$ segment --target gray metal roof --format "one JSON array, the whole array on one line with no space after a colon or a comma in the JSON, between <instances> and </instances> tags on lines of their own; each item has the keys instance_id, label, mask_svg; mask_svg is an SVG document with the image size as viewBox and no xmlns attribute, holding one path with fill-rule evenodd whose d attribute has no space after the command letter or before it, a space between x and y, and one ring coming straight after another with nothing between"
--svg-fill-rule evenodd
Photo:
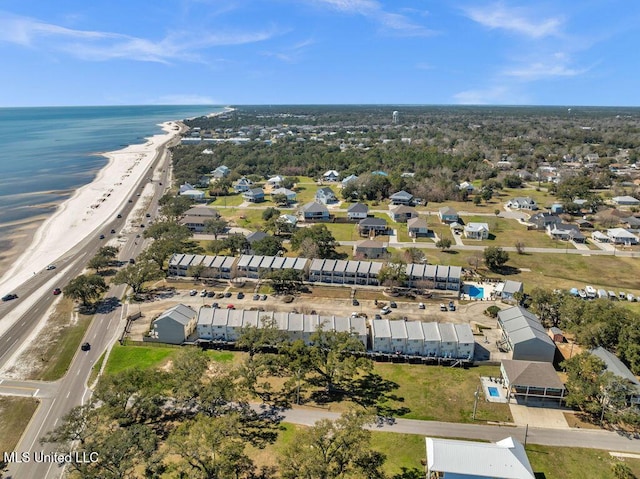
<instances>
[{"instance_id":1,"label":"gray metal roof","mask_svg":"<svg viewBox=\"0 0 640 479\"><path fill-rule=\"evenodd\" d=\"M162 313L154 322L160 321L164 319L170 319L183 325L187 324L196 316L196 312L189 307L183 304L178 304L167 310Z\"/></svg>"},{"instance_id":2,"label":"gray metal roof","mask_svg":"<svg viewBox=\"0 0 640 479\"><path fill-rule=\"evenodd\" d=\"M454 324L450 323L438 323L438 327L440 334L441 339L443 342L456 343L458 342L458 340L454 326Z\"/></svg>"},{"instance_id":3,"label":"gray metal roof","mask_svg":"<svg viewBox=\"0 0 640 479\"><path fill-rule=\"evenodd\" d=\"M404 320L389 320L389 326L391 333L391 337L394 339L407 339L408 336Z\"/></svg>"},{"instance_id":4,"label":"gray metal roof","mask_svg":"<svg viewBox=\"0 0 640 479\"><path fill-rule=\"evenodd\" d=\"M618 357L611 352L601 347L599 347L591 351L591 353L601 359L605 363L607 370L619 377L629 380L633 384L640 387L640 382Z\"/></svg>"}]
</instances>

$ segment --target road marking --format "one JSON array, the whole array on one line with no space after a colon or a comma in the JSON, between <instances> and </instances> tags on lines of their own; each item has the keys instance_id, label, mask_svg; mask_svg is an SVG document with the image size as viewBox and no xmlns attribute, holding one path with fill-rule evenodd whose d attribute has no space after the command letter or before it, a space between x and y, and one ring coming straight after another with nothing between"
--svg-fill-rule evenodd
<instances>
[{"instance_id":1,"label":"road marking","mask_svg":"<svg viewBox=\"0 0 640 479\"><path fill-rule=\"evenodd\" d=\"M81 371L80 369L79 369L76 374L77 375L79 375Z\"/></svg>"},{"instance_id":2,"label":"road marking","mask_svg":"<svg viewBox=\"0 0 640 479\"><path fill-rule=\"evenodd\" d=\"M67 400L69 398L70 394L71 391L69 391L66 396Z\"/></svg>"},{"instance_id":3,"label":"road marking","mask_svg":"<svg viewBox=\"0 0 640 479\"><path fill-rule=\"evenodd\" d=\"M33 397L36 397L39 391L39 389L35 389L37 390L33 393Z\"/></svg>"},{"instance_id":4,"label":"road marking","mask_svg":"<svg viewBox=\"0 0 640 479\"><path fill-rule=\"evenodd\" d=\"M40 433L45 424L45 421L43 420L39 428L36 433L34 439L29 447L28 451L32 451L34 445L36 441L38 441L40 437ZM51 405L48 410L44 417L46 418L49 414L55 403L57 399L56 397L52 402Z\"/></svg>"}]
</instances>

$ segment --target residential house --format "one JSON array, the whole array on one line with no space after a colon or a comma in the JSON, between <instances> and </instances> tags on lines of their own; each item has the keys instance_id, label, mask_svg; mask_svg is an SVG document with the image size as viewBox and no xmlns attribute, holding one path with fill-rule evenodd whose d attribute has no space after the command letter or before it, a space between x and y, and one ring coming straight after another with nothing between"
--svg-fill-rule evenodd
<instances>
[{"instance_id":1,"label":"residential house","mask_svg":"<svg viewBox=\"0 0 640 479\"><path fill-rule=\"evenodd\" d=\"M272 190L271 194L272 198L276 195L284 195L286 198L288 204L295 203L297 199L297 195L296 192L286 188L278 188L273 190Z\"/></svg>"},{"instance_id":2,"label":"residential house","mask_svg":"<svg viewBox=\"0 0 640 479\"><path fill-rule=\"evenodd\" d=\"M203 206L196 206L198 207L193 207L186 211L179 221L180 224L186 226L191 231L197 233L203 233L207 221L219 218L219 213L214 209Z\"/></svg>"},{"instance_id":3,"label":"residential house","mask_svg":"<svg viewBox=\"0 0 640 479\"><path fill-rule=\"evenodd\" d=\"M539 361L552 363L556 352L556 346L547 334L538 317L534 314L519 306L514 307L503 310L498 313L498 325L502 332L502 339L500 346L511 351L513 360Z\"/></svg>"},{"instance_id":4,"label":"residential house","mask_svg":"<svg viewBox=\"0 0 640 479\"><path fill-rule=\"evenodd\" d=\"M288 214L282 214L278 219L279 222L293 226L296 226L298 219L296 216Z\"/></svg>"},{"instance_id":5,"label":"residential house","mask_svg":"<svg viewBox=\"0 0 640 479\"><path fill-rule=\"evenodd\" d=\"M572 241L576 243L586 243L586 237L582 233L577 225L571 224L561 223L556 224L547 226L547 233L551 238L561 240L568 241Z\"/></svg>"},{"instance_id":6,"label":"residential house","mask_svg":"<svg viewBox=\"0 0 640 479\"><path fill-rule=\"evenodd\" d=\"M277 175L272 177L267 180L267 185L273 188L278 188L284 180L283 176Z\"/></svg>"},{"instance_id":7,"label":"residential house","mask_svg":"<svg viewBox=\"0 0 640 479\"><path fill-rule=\"evenodd\" d=\"M256 254L253 250L253 244L258 241L260 241L270 235L262 231L254 231L245 236L250 246L249 247L249 251L245 251L245 253L250 254Z\"/></svg>"},{"instance_id":8,"label":"residential house","mask_svg":"<svg viewBox=\"0 0 640 479\"><path fill-rule=\"evenodd\" d=\"M386 177L389 175L386 172L378 170L379 171L374 171L370 173L373 175L382 176Z\"/></svg>"},{"instance_id":9,"label":"residential house","mask_svg":"<svg viewBox=\"0 0 640 479\"><path fill-rule=\"evenodd\" d=\"M416 209L412 207L404 205L400 205L396 206L390 206L388 213L391 219L395 222L399 222L406 223L409 219L413 218L418 217L418 213Z\"/></svg>"},{"instance_id":10,"label":"residential house","mask_svg":"<svg viewBox=\"0 0 640 479\"><path fill-rule=\"evenodd\" d=\"M183 304L179 304L162 313L159 317L152 321L151 330L149 336L149 340L170 344L182 344L194 333L197 323L197 312Z\"/></svg>"},{"instance_id":11,"label":"residential house","mask_svg":"<svg viewBox=\"0 0 640 479\"><path fill-rule=\"evenodd\" d=\"M514 398L525 402L530 398L534 398L540 400L552 400L561 402L566 394L566 390L563 384L553 366L551 362L543 361L513 360L502 360L500 370L509 399Z\"/></svg>"},{"instance_id":12,"label":"residential house","mask_svg":"<svg viewBox=\"0 0 640 479\"><path fill-rule=\"evenodd\" d=\"M342 180L341 183L343 187L349 183L358 179L358 176L351 174Z\"/></svg>"},{"instance_id":13,"label":"residential house","mask_svg":"<svg viewBox=\"0 0 640 479\"><path fill-rule=\"evenodd\" d=\"M524 447L515 439L510 436L495 443L490 443L460 440L445 439L426 437L426 479L445 478L485 479L489 478L512 479L536 479Z\"/></svg>"},{"instance_id":14,"label":"residential house","mask_svg":"<svg viewBox=\"0 0 640 479\"><path fill-rule=\"evenodd\" d=\"M514 295L517 293L523 293L523 283L518 281L506 280L498 284L495 290L497 295L504 300L514 300Z\"/></svg>"},{"instance_id":15,"label":"residential house","mask_svg":"<svg viewBox=\"0 0 640 479\"><path fill-rule=\"evenodd\" d=\"M204 200L205 196L205 192L196 189L188 183L184 183L186 184L181 185L179 191L179 196L184 196L196 201L200 201Z\"/></svg>"},{"instance_id":16,"label":"residential house","mask_svg":"<svg viewBox=\"0 0 640 479\"><path fill-rule=\"evenodd\" d=\"M535 200L529 197L519 197L509 200L506 204L507 207L518 210L531 210L529 211L537 210L538 206Z\"/></svg>"},{"instance_id":17,"label":"residential house","mask_svg":"<svg viewBox=\"0 0 640 479\"><path fill-rule=\"evenodd\" d=\"M455 209L451 207L446 206L439 208L438 215L442 223L453 223L459 221L459 215Z\"/></svg>"},{"instance_id":18,"label":"residential house","mask_svg":"<svg viewBox=\"0 0 640 479\"><path fill-rule=\"evenodd\" d=\"M640 205L640 200L634 197L630 196L617 196L612 198L612 201L617 205L636 206Z\"/></svg>"},{"instance_id":19,"label":"residential house","mask_svg":"<svg viewBox=\"0 0 640 479\"><path fill-rule=\"evenodd\" d=\"M428 226L426 219L417 217L407 220L408 233L411 238L425 237L429 235L429 231Z\"/></svg>"},{"instance_id":20,"label":"residential house","mask_svg":"<svg viewBox=\"0 0 640 479\"><path fill-rule=\"evenodd\" d=\"M470 222L464 226L464 234L466 238L472 239L483 240L488 239L489 235L489 227L487 223L478 223Z\"/></svg>"},{"instance_id":21,"label":"residential house","mask_svg":"<svg viewBox=\"0 0 640 479\"><path fill-rule=\"evenodd\" d=\"M252 187L253 183L252 181L245 177L242 177L234 183L233 187L235 192L237 193L241 193L247 191Z\"/></svg>"},{"instance_id":22,"label":"residential house","mask_svg":"<svg viewBox=\"0 0 640 479\"><path fill-rule=\"evenodd\" d=\"M405 205L412 206L413 204L414 196L411 194L403 190L395 193L390 196L390 200L392 205Z\"/></svg>"},{"instance_id":23,"label":"residential house","mask_svg":"<svg viewBox=\"0 0 640 479\"><path fill-rule=\"evenodd\" d=\"M328 170L322 175L322 179L325 181L332 182L338 181L340 175L339 174L336 170Z\"/></svg>"},{"instance_id":24,"label":"residential house","mask_svg":"<svg viewBox=\"0 0 640 479\"><path fill-rule=\"evenodd\" d=\"M385 244L382 242L374 240L363 240L358 242L354 245L353 256L359 258L371 259L384 258L387 254L387 250Z\"/></svg>"},{"instance_id":25,"label":"residential house","mask_svg":"<svg viewBox=\"0 0 640 479\"><path fill-rule=\"evenodd\" d=\"M633 245L638 244L639 240L638 236L637 236L623 228L614 228L612 229L608 229L606 234L609 238L611 243L617 244L628 245Z\"/></svg>"},{"instance_id":26,"label":"residential house","mask_svg":"<svg viewBox=\"0 0 640 479\"><path fill-rule=\"evenodd\" d=\"M541 212L533 215L529 218L529 223L533 225L537 230L541 230L546 231L548 226L553 226L557 224L562 223L562 219L557 215L552 213L545 212Z\"/></svg>"},{"instance_id":27,"label":"residential house","mask_svg":"<svg viewBox=\"0 0 640 479\"><path fill-rule=\"evenodd\" d=\"M622 363L619 358L609 351L601 347L598 347L590 352L604 362L607 370L616 376L628 382L631 387L631 394L627 397L628 403L633 404L640 405L640 382L636 376Z\"/></svg>"},{"instance_id":28,"label":"residential house","mask_svg":"<svg viewBox=\"0 0 640 479\"><path fill-rule=\"evenodd\" d=\"M228 176L231 170L227 167L224 165L222 165L214 169L211 173L214 179L220 179L225 177Z\"/></svg>"},{"instance_id":29,"label":"residential house","mask_svg":"<svg viewBox=\"0 0 640 479\"><path fill-rule=\"evenodd\" d=\"M585 219L579 219L575 221L577 226L581 229L592 229L594 226L592 222Z\"/></svg>"},{"instance_id":30,"label":"residential house","mask_svg":"<svg viewBox=\"0 0 640 479\"><path fill-rule=\"evenodd\" d=\"M201 175L198 180L197 182L197 186L201 188L207 188L210 184L211 179L209 176L205 175Z\"/></svg>"},{"instance_id":31,"label":"residential house","mask_svg":"<svg viewBox=\"0 0 640 479\"><path fill-rule=\"evenodd\" d=\"M371 236L372 234L375 236L381 234L386 234L388 228L386 220L381 218L373 217L361 219L357 226L359 234L362 236Z\"/></svg>"},{"instance_id":32,"label":"residential house","mask_svg":"<svg viewBox=\"0 0 640 479\"><path fill-rule=\"evenodd\" d=\"M359 220L367 218L369 208L368 205L361 203L354 203L348 207L347 212L347 216L349 220Z\"/></svg>"},{"instance_id":33,"label":"residential house","mask_svg":"<svg viewBox=\"0 0 640 479\"><path fill-rule=\"evenodd\" d=\"M640 231L640 218L636 218L635 216L632 216L622 219L622 223L628 231L632 232L636 232Z\"/></svg>"},{"instance_id":34,"label":"residential house","mask_svg":"<svg viewBox=\"0 0 640 479\"><path fill-rule=\"evenodd\" d=\"M245 191L244 191L242 195L244 200L250 202L255 203L259 203L265 201L265 194L263 188L251 188Z\"/></svg>"},{"instance_id":35,"label":"residential house","mask_svg":"<svg viewBox=\"0 0 640 479\"><path fill-rule=\"evenodd\" d=\"M337 202L338 200L335 194L331 188L327 187L322 187L317 190L315 197L316 202L324 204L331 204Z\"/></svg>"},{"instance_id":36,"label":"residential house","mask_svg":"<svg viewBox=\"0 0 640 479\"><path fill-rule=\"evenodd\" d=\"M301 207L301 215L305 221L320 220L328 220L330 217L327 207L323 204L313 201L306 204Z\"/></svg>"},{"instance_id":37,"label":"residential house","mask_svg":"<svg viewBox=\"0 0 640 479\"><path fill-rule=\"evenodd\" d=\"M464 181L458 185L458 187L461 191L465 191L470 194L474 192L475 188L470 182Z\"/></svg>"}]
</instances>

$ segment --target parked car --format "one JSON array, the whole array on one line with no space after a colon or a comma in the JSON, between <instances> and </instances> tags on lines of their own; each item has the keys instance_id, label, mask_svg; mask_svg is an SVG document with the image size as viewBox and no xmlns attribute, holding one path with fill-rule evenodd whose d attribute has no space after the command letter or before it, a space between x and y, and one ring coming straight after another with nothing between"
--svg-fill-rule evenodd
<instances>
[{"instance_id":1,"label":"parked car","mask_svg":"<svg viewBox=\"0 0 640 479\"><path fill-rule=\"evenodd\" d=\"M123 218L122 217L122 214L118 214L117 217L119 219Z\"/></svg>"},{"instance_id":2,"label":"parked car","mask_svg":"<svg viewBox=\"0 0 640 479\"><path fill-rule=\"evenodd\" d=\"M200 292L200 297L206 297L207 295L207 291L208 290L204 289Z\"/></svg>"},{"instance_id":3,"label":"parked car","mask_svg":"<svg viewBox=\"0 0 640 479\"><path fill-rule=\"evenodd\" d=\"M214 308L219 308L219 303L215 302L213 303L212 303L211 307Z\"/></svg>"},{"instance_id":4,"label":"parked car","mask_svg":"<svg viewBox=\"0 0 640 479\"><path fill-rule=\"evenodd\" d=\"M113 234L117 233L116 232L116 230L115 229L111 229L110 233Z\"/></svg>"},{"instance_id":5,"label":"parked car","mask_svg":"<svg viewBox=\"0 0 640 479\"><path fill-rule=\"evenodd\" d=\"M260 295L258 294L254 294L252 299L257 301L258 300L260 299Z\"/></svg>"},{"instance_id":6,"label":"parked car","mask_svg":"<svg viewBox=\"0 0 640 479\"><path fill-rule=\"evenodd\" d=\"M263 301L265 301L267 299L267 295L266 294L262 294L264 295L261 295L260 299Z\"/></svg>"},{"instance_id":7,"label":"parked car","mask_svg":"<svg viewBox=\"0 0 640 479\"><path fill-rule=\"evenodd\" d=\"M197 291L195 289L191 289L193 290L190 290L189 295L191 296L195 296L197 295Z\"/></svg>"},{"instance_id":8,"label":"parked car","mask_svg":"<svg viewBox=\"0 0 640 479\"><path fill-rule=\"evenodd\" d=\"M51 264L47 266L46 269L47 270L52 270L56 269L56 266L52 264Z\"/></svg>"},{"instance_id":9,"label":"parked car","mask_svg":"<svg viewBox=\"0 0 640 479\"><path fill-rule=\"evenodd\" d=\"M224 293L220 292L221 293L217 293L215 297L218 299L221 299L225 297Z\"/></svg>"},{"instance_id":10,"label":"parked car","mask_svg":"<svg viewBox=\"0 0 640 479\"><path fill-rule=\"evenodd\" d=\"M238 292L237 295L237 299L243 299L245 295L244 294L243 292Z\"/></svg>"},{"instance_id":11,"label":"parked car","mask_svg":"<svg viewBox=\"0 0 640 479\"><path fill-rule=\"evenodd\" d=\"M426 309L425 308L425 304L421 302L418 304L418 308L422 310Z\"/></svg>"},{"instance_id":12,"label":"parked car","mask_svg":"<svg viewBox=\"0 0 640 479\"><path fill-rule=\"evenodd\" d=\"M227 307L227 309L235 309L235 306L232 304L228 304Z\"/></svg>"},{"instance_id":13,"label":"parked car","mask_svg":"<svg viewBox=\"0 0 640 479\"><path fill-rule=\"evenodd\" d=\"M134 258L130 258L129 260L129 264L135 264L135 262L136 262Z\"/></svg>"},{"instance_id":14,"label":"parked car","mask_svg":"<svg viewBox=\"0 0 640 479\"><path fill-rule=\"evenodd\" d=\"M105 235L103 234L102 233L99 237L100 240L105 239Z\"/></svg>"},{"instance_id":15,"label":"parked car","mask_svg":"<svg viewBox=\"0 0 640 479\"><path fill-rule=\"evenodd\" d=\"M225 298L228 298L232 296L232 293L230 292L225 292L224 295Z\"/></svg>"},{"instance_id":16,"label":"parked car","mask_svg":"<svg viewBox=\"0 0 640 479\"><path fill-rule=\"evenodd\" d=\"M353 299L352 301L352 305L355 306L359 306L360 303L359 302L357 299Z\"/></svg>"},{"instance_id":17,"label":"parked car","mask_svg":"<svg viewBox=\"0 0 640 479\"><path fill-rule=\"evenodd\" d=\"M442 303L440 305L440 311L445 311L445 313L448 309L446 304Z\"/></svg>"},{"instance_id":18,"label":"parked car","mask_svg":"<svg viewBox=\"0 0 640 479\"><path fill-rule=\"evenodd\" d=\"M389 303L389 307L393 308L397 308L397 306L396 302L392 301Z\"/></svg>"},{"instance_id":19,"label":"parked car","mask_svg":"<svg viewBox=\"0 0 640 479\"><path fill-rule=\"evenodd\" d=\"M384 315L391 313L391 310L389 306L383 306L385 307L381 308L380 313Z\"/></svg>"},{"instance_id":20,"label":"parked car","mask_svg":"<svg viewBox=\"0 0 640 479\"><path fill-rule=\"evenodd\" d=\"M151 215L150 213L146 213L145 217L146 216L148 219L149 217L150 219Z\"/></svg>"},{"instance_id":21,"label":"parked car","mask_svg":"<svg viewBox=\"0 0 640 479\"><path fill-rule=\"evenodd\" d=\"M62 292L60 288L55 288L52 293L54 294L52 295L60 295Z\"/></svg>"},{"instance_id":22,"label":"parked car","mask_svg":"<svg viewBox=\"0 0 640 479\"><path fill-rule=\"evenodd\" d=\"M8 301L19 298L18 297L18 295L14 293L10 293L2 297L2 301Z\"/></svg>"},{"instance_id":23,"label":"parked car","mask_svg":"<svg viewBox=\"0 0 640 479\"><path fill-rule=\"evenodd\" d=\"M378 320L382 319L382 316L379 314L375 314L374 319L378 319Z\"/></svg>"},{"instance_id":24,"label":"parked car","mask_svg":"<svg viewBox=\"0 0 640 479\"><path fill-rule=\"evenodd\" d=\"M84 342L83 344L82 342L81 349L83 351L89 351L91 348L91 346L89 342Z\"/></svg>"},{"instance_id":25,"label":"parked car","mask_svg":"<svg viewBox=\"0 0 640 479\"><path fill-rule=\"evenodd\" d=\"M216 293L214 291L210 291L208 292L207 293L207 297L211 298L215 297Z\"/></svg>"}]
</instances>

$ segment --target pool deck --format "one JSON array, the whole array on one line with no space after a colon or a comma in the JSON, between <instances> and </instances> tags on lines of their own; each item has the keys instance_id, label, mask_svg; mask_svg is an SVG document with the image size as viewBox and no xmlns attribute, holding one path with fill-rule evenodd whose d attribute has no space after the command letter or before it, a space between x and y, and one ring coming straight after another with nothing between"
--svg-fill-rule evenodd
<instances>
[{"instance_id":1,"label":"pool deck","mask_svg":"<svg viewBox=\"0 0 640 479\"><path fill-rule=\"evenodd\" d=\"M499 382L500 378L481 377L480 379L485 399L489 402L504 403L508 403L507 395L507 391L505 387ZM499 392L498 396L492 396L489 392L489 386L494 388Z\"/></svg>"}]
</instances>

